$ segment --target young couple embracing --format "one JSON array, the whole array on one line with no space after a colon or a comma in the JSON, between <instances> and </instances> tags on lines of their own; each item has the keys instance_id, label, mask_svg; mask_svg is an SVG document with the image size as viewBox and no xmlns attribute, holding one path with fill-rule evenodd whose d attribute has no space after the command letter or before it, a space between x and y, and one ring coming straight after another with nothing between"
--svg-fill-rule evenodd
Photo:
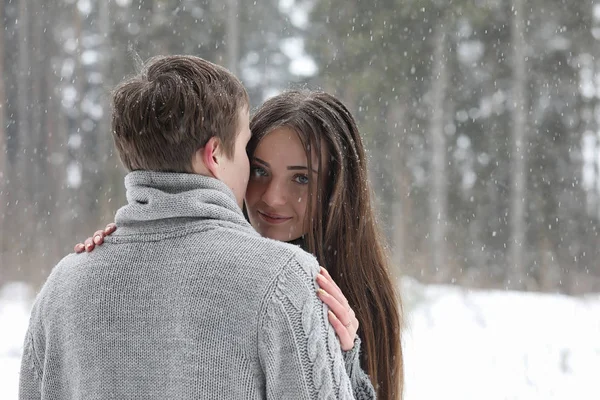
<instances>
[{"instance_id":1,"label":"young couple embracing","mask_svg":"<svg viewBox=\"0 0 600 400\"><path fill-rule=\"evenodd\" d=\"M128 204L118 210L114 223L81 244L55 267L35 301L24 345L20 382L20 399L196 399L257 399L402 398L401 307L390 277L388 262L372 209L364 149L354 118L339 100L325 92L287 91L264 102L250 120L248 94L239 80L224 68L194 56L169 56L150 59L138 74L117 86L113 94L112 132L118 153L129 173L125 177Z\"/></svg>"}]
</instances>

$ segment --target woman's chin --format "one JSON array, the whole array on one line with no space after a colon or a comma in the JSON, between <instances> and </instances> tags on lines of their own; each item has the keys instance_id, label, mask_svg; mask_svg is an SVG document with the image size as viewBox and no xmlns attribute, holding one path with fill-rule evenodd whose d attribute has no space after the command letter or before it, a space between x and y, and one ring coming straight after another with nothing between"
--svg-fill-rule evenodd
<instances>
[{"instance_id":1,"label":"woman's chin","mask_svg":"<svg viewBox=\"0 0 600 400\"><path fill-rule=\"evenodd\" d=\"M288 242L293 241L299 238L301 236L292 236L284 234L270 233L268 233L262 236L267 237L267 238L284 242Z\"/></svg>"},{"instance_id":2,"label":"woman's chin","mask_svg":"<svg viewBox=\"0 0 600 400\"><path fill-rule=\"evenodd\" d=\"M262 236L269 239L287 242L293 241L301 238L303 234L295 232L290 232L289 227L279 226L275 226L267 224L260 220L256 220L252 218L250 220L251 224L256 231Z\"/></svg>"},{"instance_id":3,"label":"woman's chin","mask_svg":"<svg viewBox=\"0 0 600 400\"><path fill-rule=\"evenodd\" d=\"M261 236L274 240L276 240L284 242L288 242L293 241L299 239L303 235L294 234L290 234L287 232L282 232L275 229L270 229L258 229L257 230Z\"/></svg>"}]
</instances>

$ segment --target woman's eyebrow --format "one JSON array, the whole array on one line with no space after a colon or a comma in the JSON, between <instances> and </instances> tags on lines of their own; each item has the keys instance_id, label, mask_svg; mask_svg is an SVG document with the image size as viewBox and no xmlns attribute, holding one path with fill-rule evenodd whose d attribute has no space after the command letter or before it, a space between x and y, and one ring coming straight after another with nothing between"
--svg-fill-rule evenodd
<instances>
[{"instance_id":1,"label":"woman's eyebrow","mask_svg":"<svg viewBox=\"0 0 600 400\"><path fill-rule=\"evenodd\" d=\"M307 170L309 169L305 166L289 166L288 165L287 170ZM314 173L318 173L316 172L318 171L313 169L312 172Z\"/></svg>"},{"instance_id":2,"label":"woman's eyebrow","mask_svg":"<svg viewBox=\"0 0 600 400\"><path fill-rule=\"evenodd\" d=\"M263 160L257 157L253 157L253 160L259 163L264 165L265 166L270 168L270 164Z\"/></svg>"},{"instance_id":3,"label":"woman's eyebrow","mask_svg":"<svg viewBox=\"0 0 600 400\"><path fill-rule=\"evenodd\" d=\"M308 170L308 166L304 166L296 165L297 166L292 165L287 167L287 170ZM253 157L253 161L254 161L267 167L267 168L271 168L270 164L267 162L257 157ZM312 172L317 174L317 170L313 169Z\"/></svg>"}]
</instances>

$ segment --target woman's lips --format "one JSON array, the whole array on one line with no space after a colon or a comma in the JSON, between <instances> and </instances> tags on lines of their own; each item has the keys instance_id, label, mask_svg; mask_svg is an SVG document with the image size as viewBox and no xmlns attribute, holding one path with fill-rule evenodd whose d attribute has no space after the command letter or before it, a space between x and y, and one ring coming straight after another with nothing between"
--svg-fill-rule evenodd
<instances>
[{"instance_id":1,"label":"woman's lips","mask_svg":"<svg viewBox=\"0 0 600 400\"><path fill-rule=\"evenodd\" d=\"M286 217L274 214L265 213L260 211L258 211L259 216L266 222L270 224L281 224L286 222L292 219L291 217Z\"/></svg>"}]
</instances>

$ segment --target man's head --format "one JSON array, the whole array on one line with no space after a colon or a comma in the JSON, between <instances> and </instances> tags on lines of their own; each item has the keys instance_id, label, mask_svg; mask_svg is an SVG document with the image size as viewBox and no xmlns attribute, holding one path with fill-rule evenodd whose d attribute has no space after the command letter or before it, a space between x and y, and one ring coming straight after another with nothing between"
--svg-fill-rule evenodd
<instances>
[{"instance_id":1,"label":"man's head","mask_svg":"<svg viewBox=\"0 0 600 400\"><path fill-rule=\"evenodd\" d=\"M249 166L245 146L250 137L248 118L249 102L247 92L239 80L225 68L194 56L162 56L150 59L140 73L117 86L113 93L113 109L112 128L115 144L123 163L128 170L144 170L192 173L211 175L221 180L231 188L241 205L247 182Z\"/></svg>"}]
</instances>

